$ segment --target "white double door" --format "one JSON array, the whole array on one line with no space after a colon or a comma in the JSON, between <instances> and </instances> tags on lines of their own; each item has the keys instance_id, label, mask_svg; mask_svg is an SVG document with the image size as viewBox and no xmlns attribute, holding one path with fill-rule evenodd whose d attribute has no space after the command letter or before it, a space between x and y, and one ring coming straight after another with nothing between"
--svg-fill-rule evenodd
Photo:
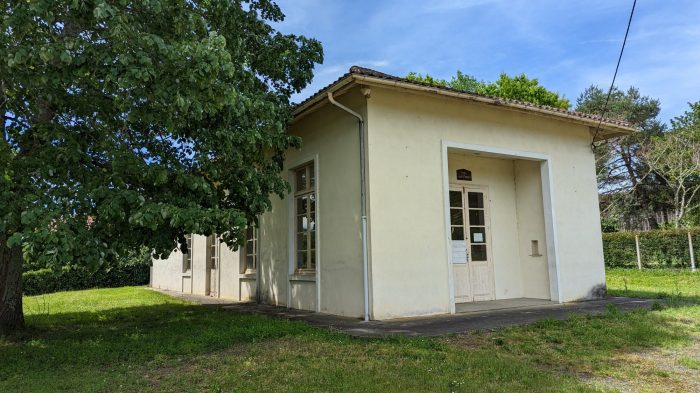
<instances>
[{"instance_id":1,"label":"white double door","mask_svg":"<svg viewBox=\"0 0 700 393\"><path fill-rule=\"evenodd\" d=\"M488 191L486 187L470 186L451 186L449 193L450 217L450 233L455 303L491 300L495 300L495 292L491 246L491 239Z\"/></svg>"}]
</instances>

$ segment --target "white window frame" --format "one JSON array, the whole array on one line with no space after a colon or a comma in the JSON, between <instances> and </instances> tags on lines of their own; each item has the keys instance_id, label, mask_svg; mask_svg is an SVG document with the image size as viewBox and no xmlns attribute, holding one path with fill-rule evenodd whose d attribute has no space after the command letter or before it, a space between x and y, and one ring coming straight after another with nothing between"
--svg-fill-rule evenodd
<instances>
[{"instance_id":1,"label":"white window frame","mask_svg":"<svg viewBox=\"0 0 700 393\"><path fill-rule=\"evenodd\" d=\"M207 264L210 269L218 269L220 262L220 243L218 235L211 235L207 237L206 245L207 243Z\"/></svg>"},{"instance_id":2,"label":"white window frame","mask_svg":"<svg viewBox=\"0 0 700 393\"><path fill-rule=\"evenodd\" d=\"M241 262L245 267L245 275L252 274L256 273L259 263L259 229L256 225L252 224L246 227L246 238L241 250L240 254ZM251 227L253 231L252 233L253 247L253 254L248 254L248 242L251 240L248 235L248 231ZM250 255L254 256L253 257L253 267L249 266L247 257Z\"/></svg>"},{"instance_id":3,"label":"white window frame","mask_svg":"<svg viewBox=\"0 0 700 393\"><path fill-rule=\"evenodd\" d=\"M291 224L292 229L293 249L292 253L293 272L299 274L315 274L318 266L318 211L317 174L315 159L293 168L292 175L294 191L292 201L292 214L293 220ZM307 221L310 225L310 215L314 214L314 226L312 230L308 224L307 229L297 233L297 220L299 215L297 211L297 199L310 196L313 194L314 206L313 212L307 205L306 217L309 217ZM306 234L306 246L304 249L307 254L303 267L299 267L298 260L298 241L297 236L300 234ZM303 189L298 189L297 176L301 169L305 171L306 183ZM315 247L311 248L312 240L312 233ZM313 170L313 184L311 184L311 173ZM313 250L313 259L310 255Z\"/></svg>"},{"instance_id":4,"label":"white window frame","mask_svg":"<svg viewBox=\"0 0 700 393\"><path fill-rule=\"evenodd\" d=\"M193 238L192 234L185 235L185 240L187 244L187 248L188 252L186 253L183 252L182 265L182 274L185 275L191 274L193 258L192 259L193 249Z\"/></svg>"}]
</instances>

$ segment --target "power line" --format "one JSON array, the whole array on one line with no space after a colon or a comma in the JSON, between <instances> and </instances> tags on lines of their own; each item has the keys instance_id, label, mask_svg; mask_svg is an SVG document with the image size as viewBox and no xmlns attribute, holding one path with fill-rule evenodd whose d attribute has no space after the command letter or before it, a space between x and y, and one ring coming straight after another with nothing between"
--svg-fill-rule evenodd
<instances>
[{"instance_id":1,"label":"power line","mask_svg":"<svg viewBox=\"0 0 700 393\"><path fill-rule=\"evenodd\" d=\"M600 130L600 127L607 111L607 109L612 92L618 72L621 61L624 51L629 32L635 9L637 0L634 0L630 14L626 30L622 45L617 62L614 74L606 99L604 106L599 119L598 124L591 143L591 147L594 153L596 148L595 140Z\"/></svg>"}]
</instances>

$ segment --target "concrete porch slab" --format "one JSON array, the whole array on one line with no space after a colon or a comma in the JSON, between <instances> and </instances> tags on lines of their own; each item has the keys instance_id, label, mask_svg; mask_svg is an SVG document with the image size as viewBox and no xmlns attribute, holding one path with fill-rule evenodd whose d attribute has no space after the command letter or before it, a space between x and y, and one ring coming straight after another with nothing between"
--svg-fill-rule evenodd
<instances>
[{"instance_id":1,"label":"concrete porch slab","mask_svg":"<svg viewBox=\"0 0 700 393\"><path fill-rule=\"evenodd\" d=\"M294 320L304 321L315 327L338 330L356 337L382 337L395 335L408 336L436 336L480 330L491 330L507 326L526 325L544 319L553 319L562 320L573 314L596 315L605 313L608 305L614 305L619 311L626 312L638 309L648 309L659 300L615 297L591 301L559 304L552 302L541 304L523 301L529 305L442 315L366 322L359 319L253 303L243 303L155 289L160 292L196 303L220 308L224 310L242 313L258 314Z\"/></svg>"},{"instance_id":2,"label":"concrete porch slab","mask_svg":"<svg viewBox=\"0 0 700 393\"><path fill-rule=\"evenodd\" d=\"M515 298L511 299L505 299L486 301L459 303L455 304L456 313L470 313L515 308L538 307L552 305L557 305L558 303L549 300L528 298Z\"/></svg>"}]
</instances>

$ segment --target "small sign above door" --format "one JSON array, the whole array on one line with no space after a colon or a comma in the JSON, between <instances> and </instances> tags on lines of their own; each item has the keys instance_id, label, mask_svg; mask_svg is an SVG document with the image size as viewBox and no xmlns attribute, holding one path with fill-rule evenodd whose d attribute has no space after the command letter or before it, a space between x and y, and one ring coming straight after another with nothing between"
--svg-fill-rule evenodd
<instances>
[{"instance_id":1,"label":"small sign above door","mask_svg":"<svg viewBox=\"0 0 700 393\"><path fill-rule=\"evenodd\" d=\"M457 169L456 174L457 180L468 181L472 181L472 174L470 170L464 169Z\"/></svg>"}]
</instances>

